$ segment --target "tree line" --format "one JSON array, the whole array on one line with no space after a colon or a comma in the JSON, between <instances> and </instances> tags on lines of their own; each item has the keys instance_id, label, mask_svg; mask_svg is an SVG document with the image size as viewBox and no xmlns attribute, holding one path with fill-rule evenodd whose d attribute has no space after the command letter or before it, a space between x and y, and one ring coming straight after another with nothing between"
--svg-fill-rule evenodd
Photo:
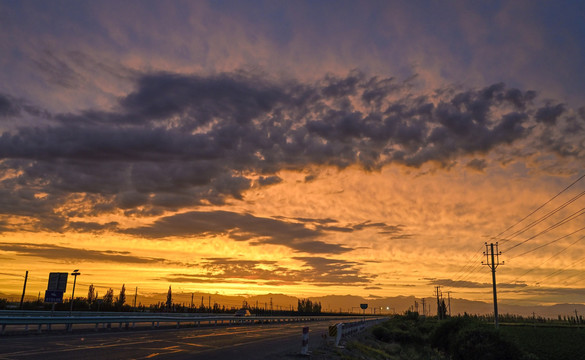
<instances>
[{"instance_id":1,"label":"tree line","mask_svg":"<svg viewBox=\"0 0 585 360\"><path fill-rule=\"evenodd\" d=\"M201 304L197 306L191 302L190 304L180 303L173 302L173 295L171 285L168 290L166 300L148 305L144 305L140 303L132 305L128 304L128 297L125 285L124 283L119 291L116 295L114 289L110 288L101 296L92 283L88 289L87 297L76 297L73 301L73 310L78 311L131 312L129 311L148 312L178 312L183 313L187 312L200 313L233 313L240 307L226 307L215 302L212 304L210 300L207 307L202 299ZM257 304L251 307L246 301L242 307L248 309L252 314L261 316L266 315L291 315L295 314L310 315L321 314L321 303L315 303L308 299L299 299L297 309L284 309L279 306L276 310L270 309L265 305L263 308ZM37 301L27 301L23 302L23 310L51 310L54 304L54 310L59 311L69 311L72 299L66 299L61 303L45 303L39 293L39 297ZM11 306L7 299L0 299L0 309L9 309Z\"/></svg>"}]
</instances>

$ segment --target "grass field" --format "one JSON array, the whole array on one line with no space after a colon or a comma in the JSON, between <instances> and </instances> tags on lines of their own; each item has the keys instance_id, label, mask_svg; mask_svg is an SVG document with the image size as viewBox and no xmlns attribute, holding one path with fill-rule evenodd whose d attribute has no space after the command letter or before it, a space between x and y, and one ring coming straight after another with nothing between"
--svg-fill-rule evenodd
<instances>
[{"instance_id":1,"label":"grass field","mask_svg":"<svg viewBox=\"0 0 585 360\"><path fill-rule=\"evenodd\" d=\"M519 322L512 324L501 324L500 329L496 331L491 323L465 317L456 317L440 321L435 318L426 318L411 315L407 316L397 316L354 339L348 339L345 348L322 353L315 359L345 359L349 360L366 359L380 359L413 360L420 359L453 360L585 360L585 327L565 326L552 323L536 324Z\"/></svg>"},{"instance_id":2,"label":"grass field","mask_svg":"<svg viewBox=\"0 0 585 360\"><path fill-rule=\"evenodd\" d=\"M539 360L560 360L564 359L576 360L585 359L585 328L573 327L546 326L518 325L509 326L503 325L499 328L503 334L517 344L523 351L536 355Z\"/></svg>"}]
</instances>

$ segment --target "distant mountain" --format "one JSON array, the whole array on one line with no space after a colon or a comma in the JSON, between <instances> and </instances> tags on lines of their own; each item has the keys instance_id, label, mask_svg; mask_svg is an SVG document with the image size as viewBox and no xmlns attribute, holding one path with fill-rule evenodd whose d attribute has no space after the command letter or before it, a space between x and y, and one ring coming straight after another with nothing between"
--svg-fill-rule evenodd
<instances>
[{"instance_id":1,"label":"distant mountain","mask_svg":"<svg viewBox=\"0 0 585 360\"><path fill-rule=\"evenodd\" d=\"M401 314L408 310L417 311L421 314L435 315L437 308L436 298L428 297L424 298L416 298L412 296L402 296L378 298L366 298L354 295L328 295L319 297L309 297L314 302L320 302L324 312L340 312L362 314L361 304L368 304L366 314ZM174 303L190 306L192 300L195 307L199 307L202 303L207 307L216 303L220 306L229 309L238 309L247 304L252 307L270 310L272 302L272 310L296 310L299 298L285 294L243 295L226 295L197 292L192 293L178 292L173 292L172 295ZM501 301L498 305L499 314L513 314L527 317L536 316L555 318L559 316L575 316L575 311L580 315L585 316L585 304L557 304L548 306L540 305L527 306L507 304ZM450 310L453 315L468 313L469 314L493 314L493 304L480 301L474 301L457 298L450 298ZM148 305L166 301L167 292L144 294L139 292L137 298L137 304ZM14 302L20 301L20 296L13 294L6 294L0 293L0 298L4 298ZM127 292L127 303L132 304L134 300L134 293ZM25 296L25 301L36 301L38 294ZM44 294L39 294L43 300Z\"/></svg>"}]
</instances>

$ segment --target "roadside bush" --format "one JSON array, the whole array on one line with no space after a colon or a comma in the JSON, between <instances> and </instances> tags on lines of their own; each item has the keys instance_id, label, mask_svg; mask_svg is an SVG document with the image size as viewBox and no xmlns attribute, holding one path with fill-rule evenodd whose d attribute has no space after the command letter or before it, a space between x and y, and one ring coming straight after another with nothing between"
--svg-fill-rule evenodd
<instances>
[{"instance_id":1,"label":"roadside bush","mask_svg":"<svg viewBox=\"0 0 585 360\"><path fill-rule=\"evenodd\" d=\"M500 333L493 329L478 327L473 327L462 330L455 338L452 355L454 360L465 360L469 359L488 360L512 360L525 359L524 355L517 345L508 340L503 338Z\"/></svg>"},{"instance_id":2,"label":"roadside bush","mask_svg":"<svg viewBox=\"0 0 585 360\"><path fill-rule=\"evenodd\" d=\"M467 317L455 317L442 322L435 328L430 337L431 346L447 353L452 353L456 337L459 332L466 328L475 327L480 326L477 322Z\"/></svg>"},{"instance_id":3,"label":"roadside bush","mask_svg":"<svg viewBox=\"0 0 585 360\"><path fill-rule=\"evenodd\" d=\"M383 342L390 343L392 340L392 335L390 330L386 327L382 325L377 325L379 326L374 327L372 331L373 336L378 340Z\"/></svg>"},{"instance_id":4,"label":"roadside bush","mask_svg":"<svg viewBox=\"0 0 585 360\"><path fill-rule=\"evenodd\" d=\"M440 323L432 333L430 338L431 346L449 355L455 360L465 360L469 359L486 360L508 360L529 359L516 344L501 335L502 334L493 328L468 317L456 317Z\"/></svg>"},{"instance_id":5,"label":"roadside bush","mask_svg":"<svg viewBox=\"0 0 585 360\"><path fill-rule=\"evenodd\" d=\"M372 333L376 339L388 343L396 342L404 345L415 344L423 344L425 341L424 337L418 326L418 322L414 321L408 321L403 318L392 320L375 327L372 331Z\"/></svg>"}]
</instances>

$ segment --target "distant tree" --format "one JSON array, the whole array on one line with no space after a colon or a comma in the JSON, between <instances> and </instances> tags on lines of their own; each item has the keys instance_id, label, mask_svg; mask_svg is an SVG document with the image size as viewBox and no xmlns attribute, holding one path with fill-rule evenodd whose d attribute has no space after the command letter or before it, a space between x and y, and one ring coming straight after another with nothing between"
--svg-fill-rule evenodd
<instances>
[{"instance_id":1,"label":"distant tree","mask_svg":"<svg viewBox=\"0 0 585 360\"><path fill-rule=\"evenodd\" d=\"M90 304L96 300L95 288L93 284L90 284L88 291L87 302Z\"/></svg>"},{"instance_id":2,"label":"distant tree","mask_svg":"<svg viewBox=\"0 0 585 360\"><path fill-rule=\"evenodd\" d=\"M447 307L444 300L442 299L440 302L439 306L438 315L439 320L447 318L446 317L447 311Z\"/></svg>"},{"instance_id":3,"label":"distant tree","mask_svg":"<svg viewBox=\"0 0 585 360\"><path fill-rule=\"evenodd\" d=\"M119 295L116 299L116 307L120 309L122 308L126 300L125 289L125 285L124 283L120 291Z\"/></svg>"},{"instance_id":4,"label":"distant tree","mask_svg":"<svg viewBox=\"0 0 585 360\"><path fill-rule=\"evenodd\" d=\"M169 286L168 295L167 293L166 307L170 310L172 307L172 293L171 286Z\"/></svg>"},{"instance_id":5,"label":"distant tree","mask_svg":"<svg viewBox=\"0 0 585 360\"><path fill-rule=\"evenodd\" d=\"M313 303L310 299L306 298L308 299L299 299L297 308L298 312L303 313L314 313L316 314L321 313L321 307L322 309L321 303Z\"/></svg>"},{"instance_id":6,"label":"distant tree","mask_svg":"<svg viewBox=\"0 0 585 360\"><path fill-rule=\"evenodd\" d=\"M105 295L104 294L103 301L104 305L108 306L112 306L114 298L113 292L113 288L109 288Z\"/></svg>"}]
</instances>

